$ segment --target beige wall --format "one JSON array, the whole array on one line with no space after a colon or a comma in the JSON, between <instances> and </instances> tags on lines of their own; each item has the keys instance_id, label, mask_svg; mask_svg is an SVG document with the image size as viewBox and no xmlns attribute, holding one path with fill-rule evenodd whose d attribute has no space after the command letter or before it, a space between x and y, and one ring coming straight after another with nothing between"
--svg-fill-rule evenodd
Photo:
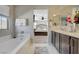
<instances>
[{"instance_id":1,"label":"beige wall","mask_svg":"<svg viewBox=\"0 0 79 59\"><path fill-rule=\"evenodd\" d=\"M0 8L0 14L2 14L8 16L9 16L9 7L5 5L1 5Z\"/></svg>"},{"instance_id":2,"label":"beige wall","mask_svg":"<svg viewBox=\"0 0 79 59\"><path fill-rule=\"evenodd\" d=\"M49 17L48 15L49 21L51 18L52 22L56 22L59 26L60 21L60 17L63 15L71 15L72 17L72 10L73 6L59 6L55 5L57 6L50 6L49 9ZM54 18L53 15L56 15Z\"/></svg>"}]
</instances>

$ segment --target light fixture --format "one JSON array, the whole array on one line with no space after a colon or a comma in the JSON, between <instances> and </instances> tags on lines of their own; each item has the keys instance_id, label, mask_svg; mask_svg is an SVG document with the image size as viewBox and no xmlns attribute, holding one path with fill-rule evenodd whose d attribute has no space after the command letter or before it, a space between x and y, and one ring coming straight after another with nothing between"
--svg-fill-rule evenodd
<instances>
[{"instance_id":1,"label":"light fixture","mask_svg":"<svg viewBox=\"0 0 79 59\"><path fill-rule=\"evenodd\" d=\"M57 14L53 14L53 17L57 16L55 15Z\"/></svg>"}]
</instances>

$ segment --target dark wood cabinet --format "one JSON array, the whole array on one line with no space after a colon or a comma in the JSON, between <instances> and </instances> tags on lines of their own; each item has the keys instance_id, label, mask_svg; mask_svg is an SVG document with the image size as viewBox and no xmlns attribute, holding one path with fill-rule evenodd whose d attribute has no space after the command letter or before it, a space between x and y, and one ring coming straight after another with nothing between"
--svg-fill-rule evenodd
<instances>
[{"instance_id":1,"label":"dark wood cabinet","mask_svg":"<svg viewBox=\"0 0 79 59\"><path fill-rule=\"evenodd\" d=\"M52 30L51 35L51 43L54 44L54 42L53 35L54 35Z\"/></svg>"},{"instance_id":2,"label":"dark wood cabinet","mask_svg":"<svg viewBox=\"0 0 79 59\"><path fill-rule=\"evenodd\" d=\"M58 51L59 51L59 33L55 33L55 46Z\"/></svg>"},{"instance_id":3,"label":"dark wood cabinet","mask_svg":"<svg viewBox=\"0 0 79 59\"><path fill-rule=\"evenodd\" d=\"M55 32L52 32L52 43L54 46L59 52L59 53L64 54L79 54L79 38L77 38L70 36L59 33Z\"/></svg>"},{"instance_id":4,"label":"dark wood cabinet","mask_svg":"<svg viewBox=\"0 0 79 59\"><path fill-rule=\"evenodd\" d=\"M78 38L72 37L71 38L71 54L77 54L78 52Z\"/></svg>"},{"instance_id":5,"label":"dark wood cabinet","mask_svg":"<svg viewBox=\"0 0 79 59\"><path fill-rule=\"evenodd\" d=\"M79 37L78 40L78 46L77 44L78 48L78 55L79 53Z\"/></svg>"},{"instance_id":6,"label":"dark wood cabinet","mask_svg":"<svg viewBox=\"0 0 79 59\"><path fill-rule=\"evenodd\" d=\"M56 36L56 32L52 32L52 40L51 40L54 46L55 46L55 42Z\"/></svg>"},{"instance_id":7,"label":"dark wood cabinet","mask_svg":"<svg viewBox=\"0 0 79 59\"><path fill-rule=\"evenodd\" d=\"M67 54L69 54L69 36L63 35L65 34L61 34L60 37L60 53Z\"/></svg>"},{"instance_id":8,"label":"dark wood cabinet","mask_svg":"<svg viewBox=\"0 0 79 59\"><path fill-rule=\"evenodd\" d=\"M55 46L58 51L59 51L59 33L53 32L52 33L52 40L51 40L53 45Z\"/></svg>"}]
</instances>

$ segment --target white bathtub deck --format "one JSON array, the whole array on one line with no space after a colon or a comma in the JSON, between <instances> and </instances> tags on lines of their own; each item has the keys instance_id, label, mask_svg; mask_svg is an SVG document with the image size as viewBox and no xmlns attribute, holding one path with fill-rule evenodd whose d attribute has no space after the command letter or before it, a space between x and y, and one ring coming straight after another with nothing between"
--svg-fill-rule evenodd
<instances>
[{"instance_id":1,"label":"white bathtub deck","mask_svg":"<svg viewBox=\"0 0 79 59\"><path fill-rule=\"evenodd\" d=\"M19 37L15 39L9 39L1 43L0 44L0 54L12 54L10 53L14 54L27 42L30 38L30 34L27 34L22 38Z\"/></svg>"}]
</instances>

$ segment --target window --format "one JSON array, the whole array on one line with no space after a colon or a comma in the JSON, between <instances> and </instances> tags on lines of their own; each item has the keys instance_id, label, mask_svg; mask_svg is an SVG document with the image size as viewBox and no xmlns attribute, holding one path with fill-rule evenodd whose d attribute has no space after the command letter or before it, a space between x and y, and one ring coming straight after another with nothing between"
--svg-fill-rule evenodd
<instances>
[{"instance_id":1,"label":"window","mask_svg":"<svg viewBox=\"0 0 79 59\"><path fill-rule=\"evenodd\" d=\"M26 19L16 19L16 26L26 26Z\"/></svg>"},{"instance_id":2,"label":"window","mask_svg":"<svg viewBox=\"0 0 79 59\"><path fill-rule=\"evenodd\" d=\"M0 15L0 29L7 29L7 17L3 15Z\"/></svg>"}]
</instances>

